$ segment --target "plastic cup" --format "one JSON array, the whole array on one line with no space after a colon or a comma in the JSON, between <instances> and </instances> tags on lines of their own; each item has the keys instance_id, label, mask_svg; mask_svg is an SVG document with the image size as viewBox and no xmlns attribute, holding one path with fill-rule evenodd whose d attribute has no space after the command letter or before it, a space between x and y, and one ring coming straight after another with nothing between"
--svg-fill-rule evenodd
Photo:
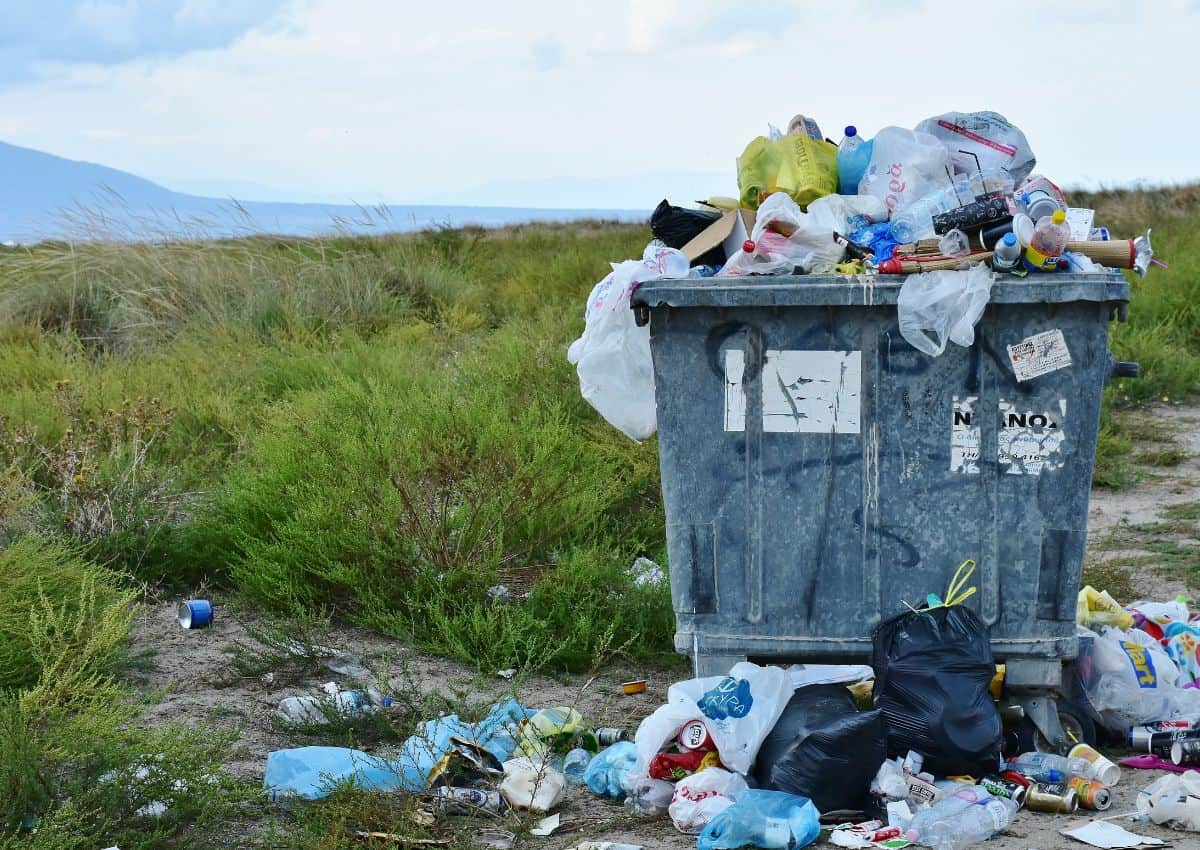
<instances>
[{"instance_id":1,"label":"plastic cup","mask_svg":"<svg viewBox=\"0 0 1200 850\"><path fill-rule=\"evenodd\" d=\"M1093 767L1093 777L1106 786L1113 786L1119 783L1121 775L1120 768L1089 745L1082 743L1072 748L1069 753L1070 758L1081 758L1091 763Z\"/></svg>"},{"instance_id":2,"label":"plastic cup","mask_svg":"<svg viewBox=\"0 0 1200 850\"><path fill-rule=\"evenodd\" d=\"M211 603L207 600L188 600L180 604L178 610L178 621L183 629L198 629L210 626L213 618L213 611Z\"/></svg>"}]
</instances>

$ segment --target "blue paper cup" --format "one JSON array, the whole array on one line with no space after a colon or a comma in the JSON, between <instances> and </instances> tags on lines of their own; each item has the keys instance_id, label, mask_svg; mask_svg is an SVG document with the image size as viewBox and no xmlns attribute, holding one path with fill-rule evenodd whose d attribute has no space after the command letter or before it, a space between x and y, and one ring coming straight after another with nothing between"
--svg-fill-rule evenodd
<instances>
[{"instance_id":1,"label":"blue paper cup","mask_svg":"<svg viewBox=\"0 0 1200 850\"><path fill-rule=\"evenodd\" d=\"M178 621L183 629L194 629L205 628L211 625L213 618L213 609L211 603L207 600L200 599L184 601L180 604L178 610Z\"/></svg>"}]
</instances>

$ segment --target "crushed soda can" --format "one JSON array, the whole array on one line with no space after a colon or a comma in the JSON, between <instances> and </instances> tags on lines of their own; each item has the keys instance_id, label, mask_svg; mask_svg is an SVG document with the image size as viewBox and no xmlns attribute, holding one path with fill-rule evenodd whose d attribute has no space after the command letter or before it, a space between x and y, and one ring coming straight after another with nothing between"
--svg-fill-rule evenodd
<instances>
[{"instance_id":1,"label":"crushed soda can","mask_svg":"<svg viewBox=\"0 0 1200 850\"><path fill-rule=\"evenodd\" d=\"M989 775L979 780L978 784L993 796L1011 799L1019 808L1024 806L1028 791L1028 785L997 775Z\"/></svg>"},{"instance_id":2,"label":"crushed soda can","mask_svg":"<svg viewBox=\"0 0 1200 850\"><path fill-rule=\"evenodd\" d=\"M499 792L475 788L438 786L434 791L437 810L454 814L469 814L480 809L495 813L502 813L505 809L506 805Z\"/></svg>"},{"instance_id":3,"label":"crushed soda can","mask_svg":"<svg viewBox=\"0 0 1200 850\"><path fill-rule=\"evenodd\" d=\"M1192 739L1174 741L1170 751L1170 759L1174 765L1200 765L1200 740Z\"/></svg>"},{"instance_id":4,"label":"crushed soda can","mask_svg":"<svg viewBox=\"0 0 1200 850\"><path fill-rule=\"evenodd\" d=\"M715 743L704 721L699 719L690 721L682 727L678 737L679 745L686 750L701 750L708 751L717 749Z\"/></svg>"},{"instance_id":5,"label":"crushed soda can","mask_svg":"<svg viewBox=\"0 0 1200 850\"><path fill-rule=\"evenodd\" d=\"M630 739L627 731L623 729L614 727L599 727L594 730L594 734L597 742L601 747L607 747L622 741L627 741Z\"/></svg>"}]
</instances>

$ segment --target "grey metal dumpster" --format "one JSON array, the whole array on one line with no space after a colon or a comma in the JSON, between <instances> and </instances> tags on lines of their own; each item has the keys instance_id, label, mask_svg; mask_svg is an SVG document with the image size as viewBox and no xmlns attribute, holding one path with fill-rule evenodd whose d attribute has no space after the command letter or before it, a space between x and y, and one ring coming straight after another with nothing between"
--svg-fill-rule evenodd
<instances>
[{"instance_id":1,"label":"grey metal dumpster","mask_svg":"<svg viewBox=\"0 0 1200 850\"><path fill-rule=\"evenodd\" d=\"M724 672L739 657L810 662L867 658L872 628L882 619L943 590L954 569L968 557L978 561L977 594L968 601L990 626L995 655L1007 663L1007 686L1026 695L1026 708L1049 739L1063 739L1051 701L1061 679L1061 662L1076 656L1075 617L1103 384L1112 374L1136 374L1136 364L1116 364L1107 347L1107 322L1125 316L1129 285L1116 273L998 278L971 348L952 345L937 359L913 349L899 333L896 304L903 276L819 276L664 280L642 283L631 299L638 321L650 324L677 650L692 657L698 675Z\"/></svg>"}]
</instances>

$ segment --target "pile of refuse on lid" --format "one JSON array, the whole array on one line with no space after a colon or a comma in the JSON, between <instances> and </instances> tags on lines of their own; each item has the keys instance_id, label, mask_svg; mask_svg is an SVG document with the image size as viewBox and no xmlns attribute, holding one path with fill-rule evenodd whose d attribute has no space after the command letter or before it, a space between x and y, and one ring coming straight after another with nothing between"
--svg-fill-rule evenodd
<instances>
[{"instance_id":1,"label":"pile of refuse on lid","mask_svg":"<svg viewBox=\"0 0 1200 850\"><path fill-rule=\"evenodd\" d=\"M1113 240L1107 228L1095 225L1093 209L1071 207L1059 185L1034 172L1037 160L1023 132L997 112L950 113L923 120L912 129L889 125L867 140L849 125L840 144L825 139L813 118L795 115L784 134L775 128L750 142L737 160L738 198L711 198L696 209L674 206L664 200L652 215L651 227L656 240L685 254L693 277L800 274L903 274L965 268L981 263L1009 275L1066 271L1090 274L1106 267L1134 269L1143 276L1153 260L1149 234Z\"/></svg>"},{"instance_id":2,"label":"pile of refuse on lid","mask_svg":"<svg viewBox=\"0 0 1200 850\"><path fill-rule=\"evenodd\" d=\"M1035 751L1003 697L1004 666L994 663L988 625L964 601L965 575L951 591L881 622L873 631L872 665L763 666L740 661L725 674L671 684L665 702L641 722L632 740L623 728L594 728L571 706L532 710L511 699L495 705L481 722L469 723L452 714L425 722L393 754L379 755L338 747L308 747L270 752L264 783L274 798L318 799L346 781L366 791L407 792L424 799L428 816L483 814L501 824L514 809L547 814L530 832L537 837L576 828L556 812L573 784L616 802L635 818L669 817L679 832L696 836L698 850L804 847L822 836L834 845L851 848L925 846L940 850L958 850L1004 831L1019 811L1058 814L1109 809L1124 767L1172 770L1139 792L1135 820L1200 832L1200 741L1200 617L1192 618L1183 600L1122 606L1106 594L1086 587L1078 597L1080 656L1065 669L1063 710L1080 719L1073 745L1063 754ZM1063 833L1100 847L1135 846L1147 840L1102 817ZM490 828L476 837L488 847L512 847L516 834ZM1094 747L1116 742L1139 753L1113 763ZM576 847L597 850L635 850L642 845L587 840Z\"/></svg>"}]
</instances>

